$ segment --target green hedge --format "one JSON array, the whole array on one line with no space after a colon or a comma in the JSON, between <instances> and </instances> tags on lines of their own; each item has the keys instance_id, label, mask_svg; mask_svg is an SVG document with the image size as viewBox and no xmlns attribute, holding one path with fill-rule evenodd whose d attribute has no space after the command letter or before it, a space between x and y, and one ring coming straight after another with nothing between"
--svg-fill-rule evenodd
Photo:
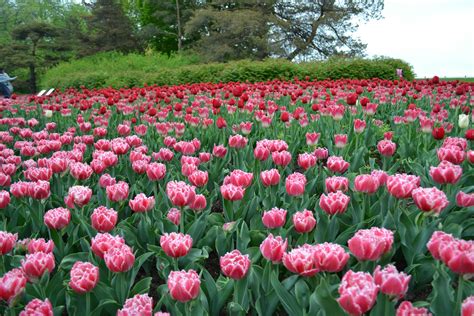
<instances>
[{"instance_id":1,"label":"green hedge","mask_svg":"<svg viewBox=\"0 0 474 316\"><path fill-rule=\"evenodd\" d=\"M76 87L85 86L89 88L110 87L118 88L126 86L141 86L145 84L171 85L184 83L245 81L256 82L277 79L291 80L296 77L302 79L308 77L319 80L348 78L357 79L379 78L384 79L396 79L396 68L403 69L404 77L409 80L414 80L414 74L411 66L402 60L386 58L370 59L331 59L324 61L307 62L298 64L279 59L268 59L264 61L255 61L245 60L226 63L197 64L198 58L191 56L168 56L154 54L148 55L109 53L103 53L97 55L61 64L49 70L41 78L41 88L53 87L63 89L70 87Z\"/></svg>"}]
</instances>

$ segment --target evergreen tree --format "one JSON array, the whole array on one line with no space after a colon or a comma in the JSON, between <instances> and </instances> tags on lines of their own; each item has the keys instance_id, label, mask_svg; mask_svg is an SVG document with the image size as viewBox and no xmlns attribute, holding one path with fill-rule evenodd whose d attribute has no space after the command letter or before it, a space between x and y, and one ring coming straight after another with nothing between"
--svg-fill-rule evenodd
<instances>
[{"instance_id":1,"label":"evergreen tree","mask_svg":"<svg viewBox=\"0 0 474 316\"><path fill-rule=\"evenodd\" d=\"M115 50L123 52L135 51L140 49L139 45L134 33L134 28L130 20L125 14L119 2L115 0L98 0L91 6L91 15L86 18L87 30L87 34L82 36L82 40L83 46L81 55L88 55L103 51L110 51Z\"/></svg>"}]
</instances>

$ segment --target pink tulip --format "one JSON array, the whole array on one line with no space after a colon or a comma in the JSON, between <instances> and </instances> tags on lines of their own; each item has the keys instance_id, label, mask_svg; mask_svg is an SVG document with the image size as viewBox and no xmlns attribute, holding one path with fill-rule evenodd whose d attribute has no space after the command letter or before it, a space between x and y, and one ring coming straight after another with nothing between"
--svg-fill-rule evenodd
<instances>
[{"instance_id":1,"label":"pink tulip","mask_svg":"<svg viewBox=\"0 0 474 316\"><path fill-rule=\"evenodd\" d=\"M342 278L339 288L339 292L340 296L337 300L340 306L350 315L362 315L371 309L375 303L377 296L378 288L370 274L362 272L354 272L350 269Z\"/></svg>"},{"instance_id":2,"label":"pink tulip","mask_svg":"<svg viewBox=\"0 0 474 316\"><path fill-rule=\"evenodd\" d=\"M440 190L435 187L431 188L417 188L412 191L412 197L416 205L421 211L426 212L433 212L436 214L438 214L445 208L450 204L444 192Z\"/></svg>"},{"instance_id":3,"label":"pink tulip","mask_svg":"<svg viewBox=\"0 0 474 316\"><path fill-rule=\"evenodd\" d=\"M448 183L453 184L459 181L462 175L462 167L454 164L448 161L443 161L436 167L430 167L430 171L429 173L433 180L437 183L442 184L446 184Z\"/></svg>"},{"instance_id":4,"label":"pink tulip","mask_svg":"<svg viewBox=\"0 0 474 316\"><path fill-rule=\"evenodd\" d=\"M318 244L314 246L314 259L316 267L321 271L332 272L339 272L344 268L348 261L350 256L344 249L343 247L337 244L329 243L326 242L322 244Z\"/></svg>"},{"instance_id":5,"label":"pink tulip","mask_svg":"<svg viewBox=\"0 0 474 316\"><path fill-rule=\"evenodd\" d=\"M326 195L322 194L319 201L319 205L323 211L325 211L328 215L332 215L341 214L345 212L347 208L351 198L340 191L335 192L331 192Z\"/></svg>"},{"instance_id":6,"label":"pink tulip","mask_svg":"<svg viewBox=\"0 0 474 316\"><path fill-rule=\"evenodd\" d=\"M36 252L31 254L27 254L24 259L21 260L21 266L29 281L32 282L36 280L41 278L43 274L48 270L50 274L54 270L55 264L54 256L52 253Z\"/></svg>"},{"instance_id":7,"label":"pink tulip","mask_svg":"<svg viewBox=\"0 0 474 316\"><path fill-rule=\"evenodd\" d=\"M270 233L265 240L260 244L260 249L262 256L268 260L272 261L273 263L277 263L281 262L283 256L286 251L287 245L288 244L287 239L283 239L279 236L275 237Z\"/></svg>"},{"instance_id":8,"label":"pink tulip","mask_svg":"<svg viewBox=\"0 0 474 316\"><path fill-rule=\"evenodd\" d=\"M268 211L264 211L264 213L262 217L262 221L265 227L272 229L281 227L285 224L287 211L283 209L273 208L272 209Z\"/></svg>"},{"instance_id":9,"label":"pink tulip","mask_svg":"<svg viewBox=\"0 0 474 316\"><path fill-rule=\"evenodd\" d=\"M35 298L35 299L31 300L25 307L23 311L18 315L23 316L39 316L37 315L46 316L53 316L53 308L50 302L47 298L43 301L39 299Z\"/></svg>"},{"instance_id":10,"label":"pink tulip","mask_svg":"<svg viewBox=\"0 0 474 316\"><path fill-rule=\"evenodd\" d=\"M377 148L379 152L382 156L389 157L393 156L396 150L396 144L390 140L382 140L377 144Z\"/></svg>"},{"instance_id":11,"label":"pink tulip","mask_svg":"<svg viewBox=\"0 0 474 316\"><path fill-rule=\"evenodd\" d=\"M332 156L327 159L327 166L329 170L335 173L343 173L348 169L350 164L347 162L341 157L336 156Z\"/></svg>"},{"instance_id":12,"label":"pink tulip","mask_svg":"<svg viewBox=\"0 0 474 316\"><path fill-rule=\"evenodd\" d=\"M249 269L251 263L248 255L242 255L239 250L234 250L231 252L229 252L220 258L220 266L223 274L233 279L238 280L243 278L247 273Z\"/></svg>"},{"instance_id":13,"label":"pink tulip","mask_svg":"<svg viewBox=\"0 0 474 316\"><path fill-rule=\"evenodd\" d=\"M47 211L44 215L44 222L46 226L50 229L60 230L68 225L71 219L71 214L69 210L65 208L60 207L58 208L52 209Z\"/></svg>"},{"instance_id":14,"label":"pink tulip","mask_svg":"<svg viewBox=\"0 0 474 316\"><path fill-rule=\"evenodd\" d=\"M396 312L396 316L431 316L432 314L428 312L429 311L425 308L420 307L418 308L414 307L411 302L407 301L403 301L398 308Z\"/></svg>"},{"instance_id":15,"label":"pink tulip","mask_svg":"<svg viewBox=\"0 0 474 316\"><path fill-rule=\"evenodd\" d=\"M378 189L380 185L380 184L377 177L370 175L359 175L355 177L354 182L354 189L359 192L368 193L366 194L371 194L375 193Z\"/></svg>"},{"instance_id":16,"label":"pink tulip","mask_svg":"<svg viewBox=\"0 0 474 316\"><path fill-rule=\"evenodd\" d=\"M109 209L104 206L100 206L94 210L91 216L91 224L93 228L102 233L111 231L115 226L117 222L118 218L118 214L115 210L111 208Z\"/></svg>"},{"instance_id":17,"label":"pink tulip","mask_svg":"<svg viewBox=\"0 0 474 316\"><path fill-rule=\"evenodd\" d=\"M108 269L113 272L125 272L131 269L135 261L135 256L132 250L129 246L123 244L119 246L112 248L106 252L105 251L104 257L105 263Z\"/></svg>"},{"instance_id":18,"label":"pink tulip","mask_svg":"<svg viewBox=\"0 0 474 316\"><path fill-rule=\"evenodd\" d=\"M199 294L200 290L200 279L198 274L193 270L186 271L182 270L183 271L172 271L168 277L167 284L170 294L173 299L178 301L184 303L191 300L196 298Z\"/></svg>"},{"instance_id":19,"label":"pink tulip","mask_svg":"<svg viewBox=\"0 0 474 316\"><path fill-rule=\"evenodd\" d=\"M460 207L469 207L474 206L474 193L465 193L461 191L459 191L456 195L456 204Z\"/></svg>"},{"instance_id":20,"label":"pink tulip","mask_svg":"<svg viewBox=\"0 0 474 316\"><path fill-rule=\"evenodd\" d=\"M266 170L261 172L260 175L260 179L263 185L266 187L277 185L279 184L280 180L280 174L278 170L276 169L269 169L271 170Z\"/></svg>"},{"instance_id":21,"label":"pink tulip","mask_svg":"<svg viewBox=\"0 0 474 316\"><path fill-rule=\"evenodd\" d=\"M173 232L169 234L165 233L160 239L160 245L165 253L169 256L175 258L186 256L192 247L193 241L190 235L186 235L182 233L175 233Z\"/></svg>"},{"instance_id":22,"label":"pink tulip","mask_svg":"<svg viewBox=\"0 0 474 316\"><path fill-rule=\"evenodd\" d=\"M92 196L92 191L89 187L81 186L74 186L69 188L67 198L66 196L64 200L67 207L72 209L76 206L80 208L88 204Z\"/></svg>"},{"instance_id":23,"label":"pink tulip","mask_svg":"<svg viewBox=\"0 0 474 316\"><path fill-rule=\"evenodd\" d=\"M147 316L151 316L153 312L153 301L152 297L148 296L148 294L137 294L134 296L126 300L124 305L122 309L118 310L116 316L130 316L134 315Z\"/></svg>"},{"instance_id":24,"label":"pink tulip","mask_svg":"<svg viewBox=\"0 0 474 316\"><path fill-rule=\"evenodd\" d=\"M379 286L380 290L383 294L401 299L403 297L404 297L407 291L411 276L409 276L402 272L398 272L395 266L391 265L388 265L382 270L380 266L377 266L374 272L374 277L375 283Z\"/></svg>"},{"instance_id":25,"label":"pink tulip","mask_svg":"<svg viewBox=\"0 0 474 316\"><path fill-rule=\"evenodd\" d=\"M470 316L474 315L474 295L468 297L463 301L461 309L461 316Z\"/></svg>"},{"instance_id":26,"label":"pink tulip","mask_svg":"<svg viewBox=\"0 0 474 316\"><path fill-rule=\"evenodd\" d=\"M292 218L294 227L297 232L300 233L305 233L309 232L315 228L316 224L316 220L313 215L314 214L310 211L305 209L304 211L295 213Z\"/></svg>"},{"instance_id":27,"label":"pink tulip","mask_svg":"<svg viewBox=\"0 0 474 316\"><path fill-rule=\"evenodd\" d=\"M53 241L51 240L50 240L46 242L44 238L40 238L38 239L30 239L30 240L27 247L29 255L30 254L37 252L52 253L54 249L55 246Z\"/></svg>"},{"instance_id":28,"label":"pink tulip","mask_svg":"<svg viewBox=\"0 0 474 316\"><path fill-rule=\"evenodd\" d=\"M194 201L195 195L195 188L181 181L171 181L167 183L166 189L167 197L171 200L172 204L179 207L183 207L189 205Z\"/></svg>"},{"instance_id":29,"label":"pink tulip","mask_svg":"<svg viewBox=\"0 0 474 316\"><path fill-rule=\"evenodd\" d=\"M354 236L348 241L348 245L351 252L358 260L363 261L367 260L370 261L375 261L379 259L382 255L390 251L392 247L393 241L393 232L384 228L373 227L370 229L364 229L358 230Z\"/></svg>"},{"instance_id":30,"label":"pink tulip","mask_svg":"<svg viewBox=\"0 0 474 316\"><path fill-rule=\"evenodd\" d=\"M245 193L245 188L231 184L225 184L220 187L220 191L222 195L222 197L226 200L232 201L241 200L243 197Z\"/></svg>"},{"instance_id":31,"label":"pink tulip","mask_svg":"<svg viewBox=\"0 0 474 316\"><path fill-rule=\"evenodd\" d=\"M149 197L147 197L144 193L140 193L133 199L129 201L129 205L132 210L132 211L141 213L150 211L155 205L155 199L153 196Z\"/></svg>"},{"instance_id":32,"label":"pink tulip","mask_svg":"<svg viewBox=\"0 0 474 316\"><path fill-rule=\"evenodd\" d=\"M98 233L91 241L91 249L94 254L103 259L105 254L111 249L120 247L126 243L123 238L119 236L113 236L107 233Z\"/></svg>"},{"instance_id":33,"label":"pink tulip","mask_svg":"<svg viewBox=\"0 0 474 316\"><path fill-rule=\"evenodd\" d=\"M399 199L405 199L411 197L412 191L420 186L420 177L412 175L402 174L397 174L388 177L386 185L388 190L391 195Z\"/></svg>"},{"instance_id":34,"label":"pink tulip","mask_svg":"<svg viewBox=\"0 0 474 316\"><path fill-rule=\"evenodd\" d=\"M296 172L292 174L291 174L286 178L285 183L286 190L288 195L293 196L299 196L304 194L305 188L307 182L306 178L303 174Z\"/></svg>"},{"instance_id":35,"label":"pink tulip","mask_svg":"<svg viewBox=\"0 0 474 316\"><path fill-rule=\"evenodd\" d=\"M89 292L93 290L97 284L99 280L99 268L95 266L91 263L87 262L76 261L73 266L70 273L70 280L69 285L76 293L83 294Z\"/></svg>"},{"instance_id":36,"label":"pink tulip","mask_svg":"<svg viewBox=\"0 0 474 316\"><path fill-rule=\"evenodd\" d=\"M325 179L326 192L330 193L338 191L347 192L347 191L349 187L349 181L346 177L338 176L333 176Z\"/></svg>"},{"instance_id":37,"label":"pink tulip","mask_svg":"<svg viewBox=\"0 0 474 316\"><path fill-rule=\"evenodd\" d=\"M305 276L310 277L314 275L319 272L314 259L314 246L306 244L290 251L289 253L285 253L282 260L284 265L289 271Z\"/></svg>"},{"instance_id":38,"label":"pink tulip","mask_svg":"<svg viewBox=\"0 0 474 316\"><path fill-rule=\"evenodd\" d=\"M106 191L107 197L110 201L117 202L123 201L127 199L129 192L129 186L126 182L122 181L119 181L118 183L111 185L110 185L106 187Z\"/></svg>"},{"instance_id":39,"label":"pink tulip","mask_svg":"<svg viewBox=\"0 0 474 316\"><path fill-rule=\"evenodd\" d=\"M26 276L21 268L14 268L3 275L0 279L0 300L6 301L10 304L13 301L22 293L26 286L27 281L28 281Z\"/></svg>"},{"instance_id":40,"label":"pink tulip","mask_svg":"<svg viewBox=\"0 0 474 316\"><path fill-rule=\"evenodd\" d=\"M12 250L16 243L18 238L18 234L16 233L14 234L3 231L0 231L0 255L4 255L8 253Z\"/></svg>"}]
</instances>

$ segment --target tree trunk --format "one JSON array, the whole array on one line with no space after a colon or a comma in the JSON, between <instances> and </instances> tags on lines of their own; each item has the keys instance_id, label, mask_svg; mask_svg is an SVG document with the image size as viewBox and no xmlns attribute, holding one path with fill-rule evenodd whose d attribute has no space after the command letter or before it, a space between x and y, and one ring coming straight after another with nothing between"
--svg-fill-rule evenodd
<instances>
[{"instance_id":1,"label":"tree trunk","mask_svg":"<svg viewBox=\"0 0 474 316\"><path fill-rule=\"evenodd\" d=\"M176 9L177 19L178 37L178 52L181 52L182 48L182 32L181 28L180 11L179 0L176 0Z\"/></svg>"},{"instance_id":2,"label":"tree trunk","mask_svg":"<svg viewBox=\"0 0 474 316\"><path fill-rule=\"evenodd\" d=\"M32 64L31 62L29 66L30 74L30 79L29 77L31 93L36 94L36 71L35 67L36 61L36 49L37 41L33 41L32 54L33 59Z\"/></svg>"}]
</instances>

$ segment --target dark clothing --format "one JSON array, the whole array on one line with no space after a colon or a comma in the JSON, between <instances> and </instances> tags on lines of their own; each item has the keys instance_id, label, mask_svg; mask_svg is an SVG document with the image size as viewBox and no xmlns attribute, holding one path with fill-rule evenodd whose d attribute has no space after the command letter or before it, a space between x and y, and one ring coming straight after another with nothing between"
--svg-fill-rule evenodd
<instances>
[{"instance_id":1,"label":"dark clothing","mask_svg":"<svg viewBox=\"0 0 474 316\"><path fill-rule=\"evenodd\" d=\"M7 98L10 98L11 94L10 90L7 86L6 83L1 83L0 81L0 94Z\"/></svg>"}]
</instances>

